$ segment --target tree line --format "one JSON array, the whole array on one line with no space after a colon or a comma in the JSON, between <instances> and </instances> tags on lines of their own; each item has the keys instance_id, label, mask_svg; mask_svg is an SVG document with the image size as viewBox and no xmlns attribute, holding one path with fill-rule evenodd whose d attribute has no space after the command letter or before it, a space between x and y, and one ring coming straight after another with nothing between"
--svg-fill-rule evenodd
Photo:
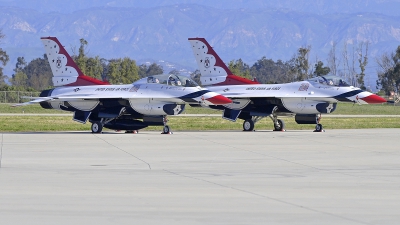
<instances>
[{"instance_id":1,"label":"tree line","mask_svg":"<svg viewBox=\"0 0 400 225\"><path fill-rule=\"evenodd\" d=\"M317 58L315 60L313 64L309 57L312 46L300 47L294 55L287 61L278 60L276 61L263 57L256 62L251 66L243 62L242 59L230 61L228 67L231 69L232 73L248 78L256 78L261 83L279 83L299 81L309 79L318 76L323 76L329 74L342 77L349 81L351 85L366 89L364 82L365 68L368 62L367 51L368 53L368 42L363 42L355 50L354 48L349 52L346 44L344 45L341 58L337 57L336 43L334 43L329 53L326 67L323 62Z\"/></svg>"},{"instance_id":2,"label":"tree line","mask_svg":"<svg viewBox=\"0 0 400 225\"><path fill-rule=\"evenodd\" d=\"M256 79L263 84L284 83L305 80L317 76L321 76L329 74L345 78L352 85L362 89L366 89L364 82L365 70L368 63L368 42L362 42L357 45L350 48L345 43L339 52L337 49L337 44L333 43L327 59L327 65L324 65L323 61L319 59L311 60L309 56L311 50L311 46L306 46L300 47L294 55L287 61L267 59L265 56L258 60L252 65L246 64L242 59L232 60L227 64L233 74L250 79ZM88 42L82 37L78 51L73 50L72 58L85 75L98 79L107 81L113 84L122 84L131 83L141 78L152 75L161 74L164 72L162 66L155 63L149 65L145 64L137 65L136 61L129 58L106 59L99 56L91 57L87 56L86 50ZM28 91L48 89L52 87L52 73L45 54L44 55L27 63L23 57L18 57L14 70L14 74L7 79L11 85L7 85L6 81L7 77L3 73L3 68L9 60L7 53L0 47L0 90L15 90ZM380 68L378 72L377 89L381 89L386 95L392 92L398 93L400 88L400 45L395 52L384 54L376 59ZM198 69L190 75L200 84L200 73ZM174 70L169 73L179 74L179 71ZM0 29L0 41L4 36Z\"/></svg>"},{"instance_id":3,"label":"tree line","mask_svg":"<svg viewBox=\"0 0 400 225\"><path fill-rule=\"evenodd\" d=\"M110 59L100 58L100 56L88 57L86 51L87 41L83 39L80 39L80 46L78 50L78 53L71 56L83 73L88 76L101 80L107 81L113 84L124 84L131 83L141 78L153 75L161 74L164 72L162 66L155 63L149 65L145 64L137 65L136 61L127 57L123 58ZM14 69L13 68L14 74L7 79L11 85L7 85L6 81L7 77L3 74L2 67L0 67L0 90L7 91L37 91L52 88L52 74L50 66L48 62L46 54L42 55L44 56L32 60L28 64L23 57L18 57L17 62ZM4 67L9 60L9 58L5 51L0 48L0 60Z\"/></svg>"},{"instance_id":4,"label":"tree line","mask_svg":"<svg viewBox=\"0 0 400 225\"><path fill-rule=\"evenodd\" d=\"M256 79L261 83L267 84L284 83L306 80L317 76L332 75L341 77L348 81L351 85L365 90L366 89L364 81L366 67L368 63L368 42L361 42L358 46L348 49L346 42L340 52L337 49L336 43L333 43L327 59L327 65L324 65L324 62L317 58L311 61L310 56L311 46L306 46L300 47L294 55L288 61L279 60L275 61L271 59L267 59L265 56L258 60L252 65L246 64L242 59L232 60L227 64L232 73L239 76L250 79ZM197 81L200 74L198 70L193 73L193 75Z\"/></svg>"}]
</instances>

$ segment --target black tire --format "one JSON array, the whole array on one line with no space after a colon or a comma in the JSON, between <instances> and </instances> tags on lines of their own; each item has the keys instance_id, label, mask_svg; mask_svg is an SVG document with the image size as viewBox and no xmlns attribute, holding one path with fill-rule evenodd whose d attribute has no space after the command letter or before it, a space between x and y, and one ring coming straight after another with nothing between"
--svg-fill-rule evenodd
<instances>
[{"instance_id":1,"label":"black tire","mask_svg":"<svg viewBox=\"0 0 400 225\"><path fill-rule=\"evenodd\" d=\"M323 130L323 128L322 124L316 124L315 131L313 132L322 132Z\"/></svg>"},{"instance_id":2,"label":"black tire","mask_svg":"<svg viewBox=\"0 0 400 225\"><path fill-rule=\"evenodd\" d=\"M166 124L163 128L163 134L169 134L170 132L170 127L167 125Z\"/></svg>"},{"instance_id":3,"label":"black tire","mask_svg":"<svg viewBox=\"0 0 400 225\"><path fill-rule=\"evenodd\" d=\"M137 134L138 132L138 130L126 130L125 133L130 133Z\"/></svg>"},{"instance_id":4,"label":"black tire","mask_svg":"<svg viewBox=\"0 0 400 225\"><path fill-rule=\"evenodd\" d=\"M248 119L244 121L243 124L243 131L253 131L254 129L254 122L250 119Z\"/></svg>"},{"instance_id":5,"label":"black tire","mask_svg":"<svg viewBox=\"0 0 400 225\"><path fill-rule=\"evenodd\" d=\"M274 131L284 131L285 129L285 124L283 120L278 119L277 122L279 124L274 123Z\"/></svg>"},{"instance_id":6,"label":"black tire","mask_svg":"<svg viewBox=\"0 0 400 225\"><path fill-rule=\"evenodd\" d=\"M96 121L92 123L91 129L92 133L101 133L103 128L103 126L101 122L100 121Z\"/></svg>"}]
</instances>

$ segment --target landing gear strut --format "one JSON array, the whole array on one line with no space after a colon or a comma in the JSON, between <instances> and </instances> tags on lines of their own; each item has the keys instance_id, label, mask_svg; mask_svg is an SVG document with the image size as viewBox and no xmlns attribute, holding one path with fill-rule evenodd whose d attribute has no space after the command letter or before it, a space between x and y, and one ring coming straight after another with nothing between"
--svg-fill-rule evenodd
<instances>
[{"instance_id":1,"label":"landing gear strut","mask_svg":"<svg viewBox=\"0 0 400 225\"><path fill-rule=\"evenodd\" d=\"M271 115L269 116L273 122L274 126L274 130L272 131L285 131L285 125L284 121L277 118L276 112L278 109L279 108L275 106L273 110L272 111Z\"/></svg>"},{"instance_id":2,"label":"landing gear strut","mask_svg":"<svg viewBox=\"0 0 400 225\"><path fill-rule=\"evenodd\" d=\"M316 124L314 132L324 132L322 124L320 124L321 116L322 118L321 114L317 115L316 116Z\"/></svg>"},{"instance_id":3,"label":"landing gear strut","mask_svg":"<svg viewBox=\"0 0 400 225\"><path fill-rule=\"evenodd\" d=\"M285 131L285 124L283 120L277 119L276 116L273 120L274 124L274 130L272 131Z\"/></svg>"},{"instance_id":4,"label":"landing gear strut","mask_svg":"<svg viewBox=\"0 0 400 225\"><path fill-rule=\"evenodd\" d=\"M164 116L163 117L163 124L164 122L163 132L160 134L172 134L172 133L169 126L167 124L168 120L166 115Z\"/></svg>"}]
</instances>

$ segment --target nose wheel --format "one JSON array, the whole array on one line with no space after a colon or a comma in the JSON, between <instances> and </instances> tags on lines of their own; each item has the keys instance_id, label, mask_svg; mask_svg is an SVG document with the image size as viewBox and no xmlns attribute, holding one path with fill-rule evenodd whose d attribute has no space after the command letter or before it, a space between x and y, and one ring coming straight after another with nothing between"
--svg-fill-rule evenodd
<instances>
[{"instance_id":1,"label":"nose wheel","mask_svg":"<svg viewBox=\"0 0 400 225\"><path fill-rule=\"evenodd\" d=\"M274 131L285 131L285 124L283 120L277 119L274 121Z\"/></svg>"},{"instance_id":2,"label":"nose wheel","mask_svg":"<svg viewBox=\"0 0 400 225\"><path fill-rule=\"evenodd\" d=\"M314 132L323 132L324 131L323 128L322 124L316 124L316 126Z\"/></svg>"},{"instance_id":3,"label":"nose wheel","mask_svg":"<svg viewBox=\"0 0 400 225\"><path fill-rule=\"evenodd\" d=\"M322 124L320 124L320 121L322 117L320 113L319 115L316 115L316 124L314 132L324 132Z\"/></svg>"},{"instance_id":4,"label":"nose wheel","mask_svg":"<svg viewBox=\"0 0 400 225\"><path fill-rule=\"evenodd\" d=\"M164 125L163 130L161 134L172 134L171 130L169 126L167 124L168 121L167 116L163 116L163 121Z\"/></svg>"}]
</instances>

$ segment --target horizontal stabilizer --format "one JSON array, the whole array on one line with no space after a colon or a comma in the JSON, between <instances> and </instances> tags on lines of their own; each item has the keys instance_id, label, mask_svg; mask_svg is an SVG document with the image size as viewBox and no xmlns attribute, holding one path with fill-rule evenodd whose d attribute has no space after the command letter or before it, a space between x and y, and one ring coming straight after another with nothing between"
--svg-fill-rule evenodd
<instances>
[{"instance_id":1,"label":"horizontal stabilizer","mask_svg":"<svg viewBox=\"0 0 400 225\"><path fill-rule=\"evenodd\" d=\"M33 104L42 102L51 100L54 98L48 97L26 97L27 98L36 98L33 100L28 102L20 103L12 105L12 107L16 107L21 106ZM22 98L26 98L24 97L22 97Z\"/></svg>"}]
</instances>

